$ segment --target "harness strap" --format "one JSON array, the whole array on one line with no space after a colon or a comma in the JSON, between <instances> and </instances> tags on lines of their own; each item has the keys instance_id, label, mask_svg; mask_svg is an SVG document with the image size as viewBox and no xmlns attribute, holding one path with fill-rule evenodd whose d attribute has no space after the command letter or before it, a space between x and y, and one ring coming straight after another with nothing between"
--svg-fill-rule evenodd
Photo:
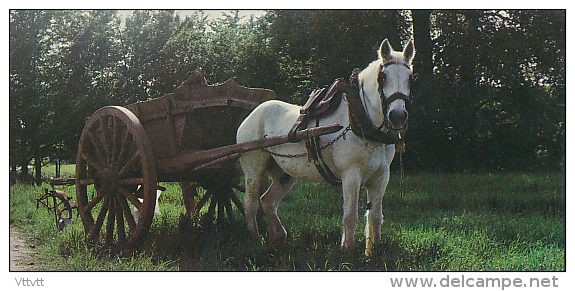
<instances>
[{"instance_id":1,"label":"harness strap","mask_svg":"<svg viewBox=\"0 0 575 291\"><path fill-rule=\"evenodd\" d=\"M403 138L407 130L407 124L400 130L391 130L386 126L387 118L380 127L376 127L368 116L360 97L359 92L359 84L358 75L362 70L355 68L350 77L350 84L346 84L342 79L337 79L331 87L317 90L311 93L309 101L302 108L300 112L300 116L290 131L290 135L294 135L295 132L306 127L311 119L316 119L315 127L319 126L319 117L327 112L332 113L341 101L342 93L345 93L348 104L350 126L341 134L345 135L346 130L350 129L359 137L380 143L391 144L398 144L403 151ZM334 186L340 186L341 182L329 168L324 159L321 152L320 140L320 136L306 139L305 143L309 160L313 161L316 168L322 177L330 184ZM399 93L395 93L387 98L389 103L398 99L410 100L409 96ZM317 110L322 114L310 114L310 108L320 108L323 110ZM336 100L329 105L336 104L336 106L328 106L328 101L333 101L332 98ZM290 142L298 142L300 141L292 137ZM321 95L327 96L322 98Z\"/></svg>"},{"instance_id":2,"label":"harness strap","mask_svg":"<svg viewBox=\"0 0 575 291\"><path fill-rule=\"evenodd\" d=\"M383 126L377 127L372 123L360 98L359 91L359 86L358 75L360 70L355 68L350 77L350 84L345 86L346 98L348 102L349 115L349 119L352 131L359 137L380 143L391 144L397 143L405 134L407 130L407 124L400 131L391 130L385 125L387 119L384 120ZM408 98L403 94L397 93L388 97L394 101L398 99L404 99Z\"/></svg>"},{"instance_id":3,"label":"harness strap","mask_svg":"<svg viewBox=\"0 0 575 291\"><path fill-rule=\"evenodd\" d=\"M308 152L308 157L313 161L316 168L320 174L327 182L333 186L340 186L341 182L330 169L326 163L321 153L320 138L319 136L305 140L305 144ZM319 125L319 119L316 119L316 127L320 126Z\"/></svg>"}]
</instances>

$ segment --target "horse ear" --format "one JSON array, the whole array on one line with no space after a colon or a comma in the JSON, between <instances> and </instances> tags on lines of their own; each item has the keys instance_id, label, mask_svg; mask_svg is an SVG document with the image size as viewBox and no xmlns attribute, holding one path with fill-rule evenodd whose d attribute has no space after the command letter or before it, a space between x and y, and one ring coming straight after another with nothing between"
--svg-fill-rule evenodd
<instances>
[{"instance_id":1,"label":"horse ear","mask_svg":"<svg viewBox=\"0 0 575 291\"><path fill-rule=\"evenodd\" d=\"M389 58L390 57L393 50L393 49L389 43L388 39L386 38L381 44L379 49L378 52L380 57L385 60Z\"/></svg>"},{"instance_id":2,"label":"horse ear","mask_svg":"<svg viewBox=\"0 0 575 291\"><path fill-rule=\"evenodd\" d=\"M410 64L415 54L415 50L413 40L412 38L407 45L405 47L403 51L403 55L405 59Z\"/></svg>"}]
</instances>

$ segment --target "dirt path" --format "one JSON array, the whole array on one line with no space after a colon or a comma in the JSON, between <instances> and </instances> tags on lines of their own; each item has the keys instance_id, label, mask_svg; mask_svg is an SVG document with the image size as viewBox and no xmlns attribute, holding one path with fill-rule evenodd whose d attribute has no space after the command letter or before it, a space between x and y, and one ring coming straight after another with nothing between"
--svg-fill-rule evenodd
<instances>
[{"instance_id":1,"label":"dirt path","mask_svg":"<svg viewBox=\"0 0 575 291\"><path fill-rule=\"evenodd\" d=\"M29 244L23 237L19 231L18 227L13 224L10 224L10 271L41 271L40 265L37 258L37 252L34 246Z\"/></svg>"}]
</instances>

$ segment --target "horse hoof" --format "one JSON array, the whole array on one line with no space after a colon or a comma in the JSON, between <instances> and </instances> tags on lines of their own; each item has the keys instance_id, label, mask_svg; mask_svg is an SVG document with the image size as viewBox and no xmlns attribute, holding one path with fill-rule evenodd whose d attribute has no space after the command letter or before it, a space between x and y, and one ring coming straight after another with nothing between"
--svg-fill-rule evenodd
<instances>
[{"instance_id":1,"label":"horse hoof","mask_svg":"<svg viewBox=\"0 0 575 291\"><path fill-rule=\"evenodd\" d=\"M365 256L368 257L372 257L373 255L373 250L371 249L366 249L365 252Z\"/></svg>"},{"instance_id":2,"label":"horse hoof","mask_svg":"<svg viewBox=\"0 0 575 291\"><path fill-rule=\"evenodd\" d=\"M276 236L272 236L270 239L270 243L274 245L281 246L285 245L286 241L286 235L278 235Z\"/></svg>"},{"instance_id":3,"label":"horse hoof","mask_svg":"<svg viewBox=\"0 0 575 291\"><path fill-rule=\"evenodd\" d=\"M349 251L353 248L354 244L355 243L351 242L345 241L347 242L342 242L341 245L341 249L345 251Z\"/></svg>"}]
</instances>

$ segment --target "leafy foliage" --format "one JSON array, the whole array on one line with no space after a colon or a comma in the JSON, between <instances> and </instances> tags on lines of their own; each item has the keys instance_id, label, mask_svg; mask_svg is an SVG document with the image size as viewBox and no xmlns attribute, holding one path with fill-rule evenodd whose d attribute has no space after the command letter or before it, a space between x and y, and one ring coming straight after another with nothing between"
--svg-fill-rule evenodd
<instances>
[{"instance_id":1,"label":"leafy foliage","mask_svg":"<svg viewBox=\"0 0 575 291\"><path fill-rule=\"evenodd\" d=\"M273 89L281 100L303 104L312 89L329 84L336 78L346 78L354 67L364 67L377 56L375 52L382 39L388 38L397 50L414 35L417 52L414 67L418 79L413 89L415 100L410 109L410 128L405 159L407 168L450 171L492 169L565 169L565 11L549 10L462 10L382 10L312 10L268 11L263 17L246 19L237 10L210 21L201 10L183 19L173 11L137 11L123 20L115 11L60 11L10 10L10 165L13 170L19 167L26 173L28 164L33 160L38 173L45 158L73 160L85 118L104 105L124 105L170 93L194 71L202 71L211 84L234 78L241 85Z\"/></svg>"}]
</instances>

